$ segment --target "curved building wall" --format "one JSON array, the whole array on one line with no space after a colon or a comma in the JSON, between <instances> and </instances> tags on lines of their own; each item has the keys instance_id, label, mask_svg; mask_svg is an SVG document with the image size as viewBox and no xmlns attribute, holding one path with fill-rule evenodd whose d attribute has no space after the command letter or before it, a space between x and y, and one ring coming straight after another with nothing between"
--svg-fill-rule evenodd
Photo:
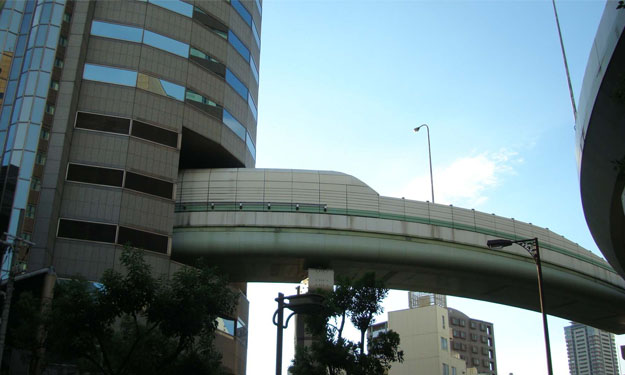
<instances>
[{"instance_id":1,"label":"curved building wall","mask_svg":"<svg viewBox=\"0 0 625 375\"><path fill-rule=\"evenodd\" d=\"M625 27L625 11L617 8L617 1L608 1L605 9L589 56L580 97L576 122L576 149L579 170L581 195L585 216L590 230L599 248L610 263L621 276L625 278L625 81L622 68L625 64L625 39L622 34Z\"/></svg>"},{"instance_id":2,"label":"curved building wall","mask_svg":"<svg viewBox=\"0 0 625 375\"><path fill-rule=\"evenodd\" d=\"M175 185L179 170L189 168L254 167L258 93L258 65L260 54L261 2L253 0L208 1L150 0L67 2L59 0L41 2L59 8L58 17L54 17L56 38L48 44L54 59L48 60L46 88L42 90L39 128L44 125L43 140L31 150L34 167L20 169L20 164L2 170L4 224L15 223L13 232L35 242L29 261L29 270L52 265L62 277L80 273L90 279L97 279L104 270L114 266L121 246L127 243L150 251L150 261L157 271L168 272L174 214ZM13 45L3 50L2 66L16 65L19 32L23 32L25 41L37 38L36 17L37 1L28 1L27 6L1 10L7 21L4 36L11 33ZM13 87L10 74L0 75L0 91L7 91ZM25 21L12 28L11 21L13 13ZM12 144L4 150L12 152ZM11 210L14 201L20 204Z\"/></svg>"}]
</instances>

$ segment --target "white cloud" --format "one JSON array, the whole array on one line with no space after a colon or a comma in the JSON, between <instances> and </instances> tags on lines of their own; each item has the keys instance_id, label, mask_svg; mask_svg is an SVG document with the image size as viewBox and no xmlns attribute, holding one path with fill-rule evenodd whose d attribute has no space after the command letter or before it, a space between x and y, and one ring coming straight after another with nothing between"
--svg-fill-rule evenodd
<instances>
[{"instance_id":1,"label":"white cloud","mask_svg":"<svg viewBox=\"0 0 625 375\"><path fill-rule=\"evenodd\" d=\"M476 208L488 200L488 191L496 187L501 183L503 176L514 174L514 165L524 162L515 152L504 149L493 153L486 152L470 156L460 157L447 166L434 168L434 193L436 203L451 204L469 208ZM391 196L424 201L431 200L430 175L422 175L416 177L400 188L387 194Z\"/></svg>"}]
</instances>

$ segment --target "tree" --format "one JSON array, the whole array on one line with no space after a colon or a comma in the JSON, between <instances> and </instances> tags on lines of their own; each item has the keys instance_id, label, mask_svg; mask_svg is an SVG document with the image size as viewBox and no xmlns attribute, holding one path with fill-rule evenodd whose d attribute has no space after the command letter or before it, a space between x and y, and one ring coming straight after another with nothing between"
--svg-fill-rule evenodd
<instances>
[{"instance_id":1,"label":"tree","mask_svg":"<svg viewBox=\"0 0 625 375\"><path fill-rule=\"evenodd\" d=\"M339 279L334 291L327 293L323 313L306 318L307 330L317 339L308 347L297 347L295 357L289 370L294 375L337 375L341 374L356 375L380 375L390 368L392 362L403 362L403 351L399 350L400 339L397 333L390 330L371 339L368 344L368 351L365 350L365 333L374 321L375 316L383 312L381 303L388 293L382 282L376 279L374 274L368 273L356 281L348 278ZM353 342L343 337L344 328L347 318L360 332L360 342Z\"/></svg>"},{"instance_id":2,"label":"tree","mask_svg":"<svg viewBox=\"0 0 625 375\"><path fill-rule=\"evenodd\" d=\"M24 306L34 321L43 320L47 332L44 343L47 362L75 363L81 370L108 375L167 374L171 373L220 374L220 357L212 345L218 317L232 315L236 302L236 294L229 290L225 280L212 268L202 265L196 268L184 267L169 277L154 277L140 250L125 248L121 256L121 262L125 269L124 273L109 269L103 275L98 285L77 279L57 284L53 301L45 316L41 317L34 313L30 296L18 302L18 306ZM14 341L18 346L32 351L34 344L25 327L33 326L26 322L16 326L20 331L13 331Z\"/></svg>"}]
</instances>

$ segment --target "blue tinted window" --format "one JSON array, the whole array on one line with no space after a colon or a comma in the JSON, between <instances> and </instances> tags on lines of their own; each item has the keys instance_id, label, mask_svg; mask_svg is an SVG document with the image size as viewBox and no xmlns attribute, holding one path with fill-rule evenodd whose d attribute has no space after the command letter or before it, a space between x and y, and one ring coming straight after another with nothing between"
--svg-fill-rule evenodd
<instances>
[{"instance_id":1,"label":"blue tinted window","mask_svg":"<svg viewBox=\"0 0 625 375\"><path fill-rule=\"evenodd\" d=\"M259 74L257 69L256 64L253 58L253 57L250 56L250 64L251 70L255 79L257 84L258 84L259 80Z\"/></svg>"},{"instance_id":2,"label":"blue tinted window","mask_svg":"<svg viewBox=\"0 0 625 375\"><path fill-rule=\"evenodd\" d=\"M149 45L186 58L189 56L189 45L178 41L168 37L163 36L147 30L145 30L143 40L145 44Z\"/></svg>"},{"instance_id":3,"label":"blue tinted window","mask_svg":"<svg viewBox=\"0 0 625 375\"><path fill-rule=\"evenodd\" d=\"M217 329L230 335L234 336L235 334L235 321L233 320L219 317L218 319L217 317Z\"/></svg>"},{"instance_id":4,"label":"blue tinted window","mask_svg":"<svg viewBox=\"0 0 625 375\"><path fill-rule=\"evenodd\" d=\"M251 94L248 93L248 99L247 97L248 105L253 115L255 120L257 120L257 109L252 97Z\"/></svg>"},{"instance_id":5,"label":"blue tinted window","mask_svg":"<svg viewBox=\"0 0 625 375\"><path fill-rule=\"evenodd\" d=\"M228 69L226 69L226 80L231 87L242 97L246 100L248 93L248 91L245 85Z\"/></svg>"},{"instance_id":6,"label":"blue tinted window","mask_svg":"<svg viewBox=\"0 0 625 375\"><path fill-rule=\"evenodd\" d=\"M104 82L128 86L134 87L136 84L137 76L137 72L128 70L97 65L89 64L85 64L83 76L83 79Z\"/></svg>"},{"instance_id":7,"label":"blue tinted window","mask_svg":"<svg viewBox=\"0 0 625 375\"><path fill-rule=\"evenodd\" d=\"M254 38L258 47L260 48L260 37L258 33L256 25L252 19L252 26L251 26Z\"/></svg>"},{"instance_id":8,"label":"blue tinted window","mask_svg":"<svg viewBox=\"0 0 625 375\"><path fill-rule=\"evenodd\" d=\"M242 41L231 31L229 29L228 34L228 40L231 45L244 57L246 61L250 59L250 55L249 51Z\"/></svg>"},{"instance_id":9,"label":"blue tinted window","mask_svg":"<svg viewBox=\"0 0 625 375\"><path fill-rule=\"evenodd\" d=\"M246 145L251 154L254 160L256 157L256 152L255 147L249 133L248 133L246 137Z\"/></svg>"},{"instance_id":10,"label":"blue tinted window","mask_svg":"<svg viewBox=\"0 0 625 375\"><path fill-rule=\"evenodd\" d=\"M262 9L261 5L260 0L256 0L255 3L256 1L256 5L260 14L262 14Z\"/></svg>"},{"instance_id":11,"label":"blue tinted window","mask_svg":"<svg viewBox=\"0 0 625 375\"><path fill-rule=\"evenodd\" d=\"M161 79L160 81L163 88L167 96L174 98L178 100L183 101L185 97L185 88L182 86L166 81Z\"/></svg>"},{"instance_id":12,"label":"blue tinted window","mask_svg":"<svg viewBox=\"0 0 625 375\"><path fill-rule=\"evenodd\" d=\"M227 111L224 108L223 113L223 122L240 138L245 141L246 137L246 130L244 126L237 120Z\"/></svg>"},{"instance_id":13,"label":"blue tinted window","mask_svg":"<svg viewBox=\"0 0 625 375\"><path fill-rule=\"evenodd\" d=\"M193 9L192 5L179 0L149 0L149 2L155 5L159 6L177 13L188 17L192 17Z\"/></svg>"},{"instance_id":14,"label":"blue tinted window","mask_svg":"<svg viewBox=\"0 0 625 375\"><path fill-rule=\"evenodd\" d=\"M252 26L252 17L251 15L239 0L231 0L231 3L233 7L237 12L249 26Z\"/></svg>"},{"instance_id":15,"label":"blue tinted window","mask_svg":"<svg viewBox=\"0 0 625 375\"><path fill-rule=\"evenodd\" d=\"M141 42L143 30L140 28L109 23L98 21L92 21L91 34L93 35L110 38L135 42Z\"/></svg>"}]
</instances>

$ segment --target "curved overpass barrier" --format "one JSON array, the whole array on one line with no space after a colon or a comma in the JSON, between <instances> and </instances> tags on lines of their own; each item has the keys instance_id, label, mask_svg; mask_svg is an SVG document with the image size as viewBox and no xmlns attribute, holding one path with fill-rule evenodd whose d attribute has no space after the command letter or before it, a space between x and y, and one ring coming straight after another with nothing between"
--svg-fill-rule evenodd
<instances>
[{"instance_id":1,"label":"curved overpass barrier","mask_svg":"<svg viewBox=\"0 0 625 375\"><path fill-rule=\"evenodd\" d=\"M188 170L181 173L178 180L173 258L184 259L201 255L208 256L240 280L257 281L300 281L309 267L329 267L340 273L354 274L372 270L383 276L391 288L432 291L503 303L538 310L534 263L524 250L515 246L497 251L486 249L485 242L492 238L515 239L537 237L541 244L548 312L552 314L615 331L625 331L625 307L613 307L616 300L625 306L625 283L604 260L547 229L481 212L455 207L380 196L372 189L354 177L335 172L249 169Z\"/></svg>"}]
</instances>

